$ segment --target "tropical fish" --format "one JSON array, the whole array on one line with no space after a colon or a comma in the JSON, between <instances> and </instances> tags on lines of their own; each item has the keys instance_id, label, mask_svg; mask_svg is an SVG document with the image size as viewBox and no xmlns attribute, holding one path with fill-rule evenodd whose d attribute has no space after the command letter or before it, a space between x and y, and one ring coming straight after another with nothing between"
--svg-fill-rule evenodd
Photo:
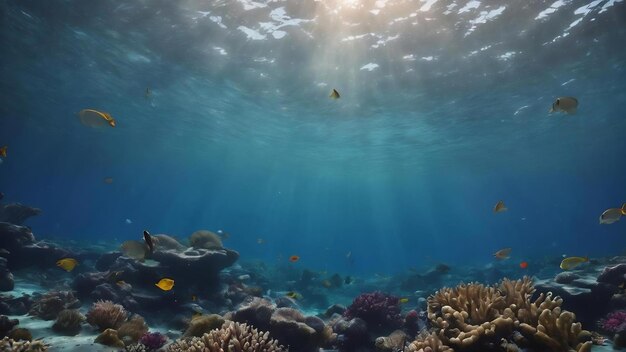
<instances>
[{"instance_id":1,"label":"tropical fish","mask_svg":"<svg viewBox=\"0 0 626 352\"><path fill-rule=\"evenodd\" d=\"M340 97L340 96L339 92L335 89L333 89L329 97L333 99L339 99Z\"/></svg>"},{"instance_id":2,"label":"tropical fish","mask_svg":"<svg viewBox=\"0 0 626 352\"><path fill-rule=\"evenodd\" d=\"M111 177L105 177L103 180L105 184L112 184L114 181L115 180Z\"/></svg>"},{"instance_id":3,"label":"tropical fish","mask_svg":"<svg viewBox=\"0 0 626 352\"><path fill-rule=\"evenodd\" d=\"M132 224L132 220L127 218L126 220L125 218L125 223L128 224Z\"/></svg>"},{"instance_id":4,"label":"tropical fish","mask_svg":"<svg viewBox=\"0 0 626 352\"><path fill-rule=\"evenodd\" d=\"M1 147L0 148L0 157L6 158L7 156L7 152L8 146L6 145Z\"/></svg>"},{"instance_id":5,"label":"tropical fish","mask_svg":"<svg viewBox=\"0 0 626 352\"><path fill-rule=\"evenodd\" d=\"M133 240L129 240L122 243L120 247L123 254L128 257L139 260L144 260L149 250L144 242Z\"/></svg>"},{"instance_id":6,"label":"tropical fish","mask_svg":"<svg viewBox=\"0 0 626 352\"><path fill-rule=\"evenodd\" d=\"M528 268L528 263L526 261L522 261L519 266L520 266L520 268L524 269Z\"/></svg>"},{"instance_id":7,"label":"tropical fish","mask_svg":"<svg viewBox=\"0 0 626 352\"><path fill-rule=\"evenodd\" d=\"M296 292L292 291L290 291L286 293L286 296L293 299L298 299L302 298L302 296Z\"/></svg>"},{"instance_id":8,"label":"tropical fish","mask_svg":"<svg viewBox=\"0 0 626 352\"><path fill-rule=\"evenodd\" d=\"M501 260L508 259L510 256L511 250L513 249L509 248L504 248L494 253L494 257L497 259Z\"/></svg>"},{"instance_id":9,"label":"tropical fish","mask_svg":"<svg viewBox=\"0 0 626 352\"><path fill-rule=\"evenodd\" d=\"M149 252L151 255L154 251L154 244L151 236L147 230L144 230L143 233L143 237L146 244L148 246Z\"/></svg>"},{"instance_id":10,"label":"tropical fish","mask_svg":"<svg viewBox=\"0 0 626 352\"><path fill-rule=\"evenodd\" d=\"M504 204L505 203L501 200L497 202L493 209L494 213L496 213L503 212L508 210Z\"/></svg>"},{"instance_id":11,"label":"tropical fish","mask_svg":"<svg viewBox=\"0 0 626 352\"><path fill-rule=\"evenodd\" d=\"M300 257L296 255L293 255L289 257L289 261L293 262L297 262L300 258Z\"/></svg>"},{"instance_id":12,"label":"tropical fish","mask_svg":"<svg viewBox=\"0 0 626 352\"><path fill-rule=\"evenodd\" d=\"M405 298L407 297L403 298L400 298L398 302L401 304L405 304L409 302L409 298Z\"/></svg>"},{"instance_id":13,"label":"tropical fish","mask_svg":"<svg viewBox=\"0 0 626 352\"><path fill-rule=\"evenodd\" d=\"M263 244L265 243L264 239L260 238L258 238L257 241L258 244Z\"/></svg>"},{"instance_id":14,"label":"tropical fish","mask_svg":"<svg viewBox=\"0 0 626 352\"><path fill-rule=\"evenodd\" d=\"M621 216L626 215L626 203L624 203L621 208L611 208L604 211L601 215L599 219L600 224L611 224L615 222L620 220Z\"/></svg>"},{"instance_id":15,"label":"tropical fish","mask_svg":"<svg viewBox=\"0 0 626 352\"><path fill-rule=\"evenodd\" d=\"M578 100L573 97L558 97L552 105L551 110L550 108L549 113L559 112L563 112L569 114L575 114L577 110L578 104Z\"/></svg>"},{"instance_id":16,"label":"tropical fish","mask_svg":"<svg viewBox=\"0 0 626 352\"><path fill-rule=\"evenodd\" d=\"M65 258L58 260L56 263L57 266L68 272L71 272L78 264L78 263L75 259L71 258Z\"/></svg>"},{"instance_id":17,"label":"tropical fish","mask_svg":"<svg viewBox=\"0 0 626 352\"><path fill-rule=\"evenodd\" d=\"M174 286L174 280L169 278L162 278L159 282L154 285L158 287L162 290L165 291L170 291Z\"/></svg>"},{"instance_id":18,"label":"tropical fish","mask_svg":"<svg viewBox=\"0 0 626 352\"><path fill-rule=\"evenodd\" d=\"M84 109L79 112L79 119L82 124L89 127L103 127L107 125L114 127L116 126L116 122L114 118L110 114L91 109Z\"/></svg>"},{"instance_id":19,"label":"tropical fish","mask_svg":"<svg viewBox=\"0 0 626 352\"><path fill-rule=\"evenodd\" d=\"M576 267L581 264L589 261L589 257L570 257L563 259L560 265L560 268L564 270L570 270Z\"/></svg>"}]
</instances>

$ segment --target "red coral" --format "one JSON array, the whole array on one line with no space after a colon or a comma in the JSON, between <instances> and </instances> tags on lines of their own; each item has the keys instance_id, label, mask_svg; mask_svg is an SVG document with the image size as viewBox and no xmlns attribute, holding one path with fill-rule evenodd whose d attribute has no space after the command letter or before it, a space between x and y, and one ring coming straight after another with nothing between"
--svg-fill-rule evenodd
<instances>
[{"instance_id":1,"label":"red coral","mask_svg":"<svg viewBox=\"0 0 626 352\"><path fill-rule=\"evenodd\" d=\"M355 298L353 302L347 309L343 315L349 319L359 318L363 319L369 327L375 328L394 329L402 326L403 322L399 305L399 298L395 296L389 295L381 292L363 293Z\"/></svg>"},{"instance_id":2,"label":"red coral","mask_svg":"<svg viewBox=\"0 0 626 352\"><path fill-rule=\"evenodd\" d=\"M615 311L607 315L605 319L601 320L599 323L600 328L606 331L611 332L617 332L626 329L626 311Z\"/></svg>"}]
</instances>

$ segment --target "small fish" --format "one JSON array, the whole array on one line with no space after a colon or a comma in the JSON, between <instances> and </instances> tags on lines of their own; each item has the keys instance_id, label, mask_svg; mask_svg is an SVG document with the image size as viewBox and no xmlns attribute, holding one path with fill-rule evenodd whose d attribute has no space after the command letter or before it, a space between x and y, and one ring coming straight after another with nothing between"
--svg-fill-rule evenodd
<instances>
[{"instance_id":1,"label":"small fish","mask_svg":"<svg viewBox=\"0 0 626 352\"><path fill-rule=\"evenodd\" d=\"M528 268L528 263L526 261L522 261L519 265L521 269L525 269Z\"/></svg>"},{"instance_id":2,"label":"small fish","mask_svg":"<svg viewBox=\"0 0 626 352\"><path fill-rule=\"evenodd\" d=\"M552 105L551 110L550 108L549 113L559 112L563 112L569 114L575 114L577 110L578 104L578 100L573 97L558 97Z\"/></svg>"},{"instance_id":3,"label":"small fish","mask_svg":"<svg viewBox=\"0 0 626 352\"><path fill-rule=\"evenodd\" d=\"M339 99L340 97L340 96L339 92L335 89L333 89L329 97L333 99Z\"/></svg>"},{"instance_id":4,"label":"small fish","mask_svg":"<svg viewBox=\"0 0 626 352\"><path fill-rule=\"evenodd\" d=\"M56 263L57 266L68 272L71 272L78 264L78 263L75 259L71 258L65 258L58 260Z\"/></svg>"},{"instance_id":5,"label":"small fish","mask_svg":"<svg viewBox=\"0 0 626 352\"><path fill-rule=\"evenodd\" d=\"M238 276L238 279L241 280L241 281L250 279L252 277L248 274L245 274Z\"/></svg>"},{"instance_id":6,"label":"small fish","mask_svg":"<svg viewBox=\"0 0 626 352\"><path fill-rule=\"evenodd\" d=\"M494 207L493 212L496 213L503 212L508 210L504 204L505 203L501 200L499 201L498 201Z\"/></svg>"},{"instance_id":7,"label":"small fish","mask_svg":"<svg viewBox=\"0 0 626 352\"><path fill-rule=\"evenodd\" d=\"M289 261L294 262L295 262L299 261L300 257L296 255L293 255L289 257Z\"/></svg>"},{"instance_id":8,"label":"small fish","mask_svg":"<svg viewBox=\"0 0 626 352\"><path fill-rule=\"evenodd\" d=\"M83 109L78 113L80 122L84 125L90 127L102 127L108 125L111 127L115 127L116 123L115 119L108 113L95 110L91 109Z\"/></svg>"},{"instance_id":9,"label":"small fish","mask_svg":"<svg viewBox=\"0 0 626 352\"><path fill-rule=\"evenodd\" d=\"M576 267L581 264L589 261L589 257L570 257L563 259L560 265L560 268L564 270L570 270Z\"/></svg>"},{"instance_id":10,"label":"small fish","mask_svg":"<svg viewBox=\"0 0 626 352\"><path fill-rule=\"evenodd\" d=\"M126 220L125 218L125 223L128 224L132 224L133 223L132 220L131 220L127 218Z\"/></svg>"},{"instance_id":11,"label":"small fish","mask_svg":"<svg viewBox=\"0 0 626 352\"><path fill-rule=\"evenodd\" d=\"M599 219L600 224L611 224L620 220L621 216L626 215L626 203L624 203L621 208L611 208L604 211L601 215Z\"/></svg>"},{"instance_id":12,"label":"small fish","mask_svg":"<svg viewBox=\"0 0 626 352\"><path fill-rule=\"evenodd\" d=\"M8 146L6 145L1 147L0 148L0 157L6 158L7 156L7 152Z\"/></svg>"},{"instance_id":13,"label":"small fish","mask_svg":"<svg viewBox=\"0 0 626 352\"><path fill-rule=\"evenodd\" d=\"M174 286L174 280L169 278L164 278L154 285L156 286L162 290L165 291L170 291Z\"/></svg>"},{"instance_id":14,"label":"small fish","mask_svg":"<svg viewBox=\"0 0 626 352\"><path fill-rule=\"evenodd\" d=\"M114 180L112 177L105 177L103 180L104 183L107 184L112 184Z\"/></svg>"},{"instance_id":15,"label":"small fish","mask_svg":"<svg viewBox=\"0 0 626 352\"><path fill-rule=\"evenodd\" d=\"M300 299L302 296L296 292L292 291L290 291L286 293L286 296L292 299Z\"/></svg>"},{"instance_id":16,"label":"small fish","mask_svg":"<svg viewBox=\"0 0 626 352\"><path fill-rule=\"evenodd\" d=\"M403 298L400 298L399 301L400 304L405 304L409 302L409 298L405 298L407 297Z\"/></svg>"},{"instance_id":17,"label":"small fish","mask_svg":"<svg viewBox=\"0 0 626 352\"><path fill-rule=\"evenodd\" d=\"M264 239L260 238L258 238L257 241L258 244L263 244L265 243Z\"/></svg>"},{"instance_id":18,"label":"small fish","mask_svg":"<svg viewBox=\"0 0 626 352\"><path fill-rule=\"evenodd\" d=\"M145 242L148 247L150 253L151 255L154 251L154 243L151 236L147 230L144 230L143 233L143 237Z\"/></svg>"},{"instance_id":19,"label":"small fish","mask_svg":"<svg viewBox=\"0 0 626 352\"><path fill-rule=\"evenodd\" d=\"M508 259L510 256L511 250L513 249L509 248L505 248L498 251L493 254L495 258L501 260Z\"/></svg>"}]
</instances>

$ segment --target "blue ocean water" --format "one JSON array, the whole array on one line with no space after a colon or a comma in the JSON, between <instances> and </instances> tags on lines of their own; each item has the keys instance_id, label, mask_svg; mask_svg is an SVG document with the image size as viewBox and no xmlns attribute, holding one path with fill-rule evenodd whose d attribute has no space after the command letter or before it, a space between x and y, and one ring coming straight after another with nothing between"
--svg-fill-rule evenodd
<instances>
[{"instance_id":1,"label":"blue ocean water","mask_svg":"<svg viewBox=\"0 0 626 352\"><path fill-rule=\"evenodd\" d=\"M626 224L599 225L598 217L606 209L626 203L626 118L626 45L626 6L623 1L398 1L99 1L1 1L0 144L10 147L0 166L0 188L6 198L41 208L43 214L28 221L39 238L60 238L109 243L113 248L126 239L141 239L142 230L184 237L199 229L222 230L230 234L224 245L240 252L242 259L279 263L299 254L301 267L355 274L391 273L445 262L456 267L492 263L495 250L512 247L511 264L567 255L609 256L622 253L626 244ZM115 128L94 129L80 124L76 114L86 107L108 112L118 121ZM552 102L559 96L574 96L581 102L576 115L547 114ZM501 199L510 210L494 215L492 208ZM342 94L337 101L327 97L334 87Z\"/></svg>"}]
</instances>

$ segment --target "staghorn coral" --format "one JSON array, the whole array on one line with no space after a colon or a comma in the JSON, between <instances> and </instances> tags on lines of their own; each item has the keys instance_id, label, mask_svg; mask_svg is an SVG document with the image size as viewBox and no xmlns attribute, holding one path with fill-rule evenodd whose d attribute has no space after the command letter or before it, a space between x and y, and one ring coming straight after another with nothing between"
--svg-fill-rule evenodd
<instances>
[{"instance_id":1,"label":"staghorn coral","mask_svg":"<svg viewBox=\"0 0 626 352\"><path fill-rule=\"evenodd\" d=\"M221 352L225 351L234 352L283 352L286 350L281 346L279 346L277 341L269 338L269 332L265 332L259 331L246 324L242 324L230 321L226 321L222 327L205 334L201 337L179 340L168 346L167 352L193 352L197 351L208 352Z\"/></svg>"},{"instance_id":2,"label":"staghorn coral","mask_svg":"<svg viewBox=\"0 0 626 352\"><path fill-rule=\"evenodd\" d=\"M0 351L3 352L46 352L48 348L43 342L39 341L15 341L5 336L0 342Z\"/></svg>"},{"instance_id":3,"label":"staghorn coral","mask_svg":"<svg viewBox=\"0 0 626 352\"><path fill-rule=\"evenodd\" d=\"M117 331L118 336L124 341L128 344L138 342L141 337L148 332L148 328L143 317L136 314L132 316L132 318L125 322L121 324Z\"/></svg>"},{"instance_id":4,"label":"staghorn coral","mask_svg":"<svg viewBox=\"0 0 626 352\"><path fill-rule=\"evenodd\" d=\"M399 298L394 296L379 292L373 292L371 293L364 293L356 297L353 302L344 313L344 316L349 319L360 318L364 320L370 328L375 330L386 329L393 329L401 327L403 322L399 305Z\"/></svg>"},{"instance_id":5,"label":"staghorn coral","mask_svg":"<svg viewBox=\"0 0 626 352\"><path fill-rule=\"evenodd\" d=\"M456 351L480 350L484 351L493 350L493 346L498 344L507 350L516 350L514 344L536 351L572 351L585 352L591 349L591 334L587 331L583 330L580 323L575 322L575 314L561 310L562 299L549 293L539 295L535 301L531 301L531 297L534 292L531 279L526 277L521 280L512 280L504 279L499 285L487 286L476 284L462 284L454 288L444 288L428 298L428 318L433 328L430 335L421 335L409 347L409 351L446 351L450 349ZM509 343L506 338L513 338L513 343Z\"/></svg>"},{"instance_id":6,"label":"staghorn coral","mask_svg":"<svg viewBox=\"0 0 626 352\"><path fill-rule=\"evenodd\" d=\"M79 300L75 298L71 291L51 291L38 298L33 304L28 314L32 316L38 317L44 320L54 320L60 312L65 309L79 308L81 304Z\"/></svg>"},{"instance_id":7,"label":"staghorn coral","mask_svg":"<svg viewBox=\"0 0 626 352\"><path fill-rule=\"evenodd\" d=\"M86 317L89 324L98 328L101 332L109 328L119 328L127 318L127 313L123 306L114 303L110 301L98 301L93 304Z\"/></svg>"},{"instance_id":8,"label":"staghorn coral","mask_svg":"<svg viewBox=\"0 0 626 352\"><path fill-rule=\"evenodd\" d=\"M73 336L77 335L81 329L81 324L85 321L85 317L77 310L73 309L71 310L64 310L59 313L55 322L52 327L55 332L60 333L64 335Z\"/></svg>"},{"instance_id":9,"label":"staghorn coral","mask_svg":"<svg viewBox=\"0 0 626 352\"><path fill-rule=\"evenodd\" d=\"M190 245L194 248L215 249L222 249L223 247L222 242L219 236L211 231L205 230L198 230L191 234L189 241Z\"/></svg>"}]
</instances>

